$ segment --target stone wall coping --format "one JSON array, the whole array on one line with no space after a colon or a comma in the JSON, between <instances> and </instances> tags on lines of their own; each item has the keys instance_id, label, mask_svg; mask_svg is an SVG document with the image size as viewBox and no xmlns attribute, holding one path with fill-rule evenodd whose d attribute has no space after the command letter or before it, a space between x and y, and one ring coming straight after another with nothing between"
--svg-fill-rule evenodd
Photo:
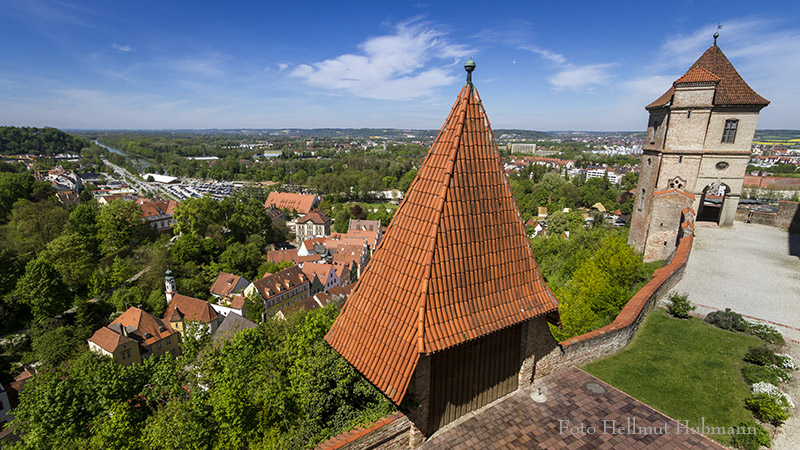
<instances>
[{"instance_id":1,"label":"stone wall coping","mask_svg":"<svg viewBox=\"0 0 800 450\"><path fill-rule=\"evenodd\" d=\"M348 444L358 440L367 435L374 432L383 427L405 416L403 413L398 411L390 415L381 418L371 424L357 427L353 429L332 437L318 444L315 450L336 450L341 448Z\"/></svg>"},{"instance_id":2,"label":"stone wall coping","mask_svg":"<svg viewBox=\"0 0 800 450\"><path fill-rule=\"evenodd\" d=\"M616 331L629 327L638 319L650 299L657 291L672 275L683 267L688 259L692 244L693 236L687 236L682 238L676 250L672 261L667 265L655 270L651 280L631 298L612 323L601 328L560 342L561 347L567 347Z\"/></svg>"}]
</instances>

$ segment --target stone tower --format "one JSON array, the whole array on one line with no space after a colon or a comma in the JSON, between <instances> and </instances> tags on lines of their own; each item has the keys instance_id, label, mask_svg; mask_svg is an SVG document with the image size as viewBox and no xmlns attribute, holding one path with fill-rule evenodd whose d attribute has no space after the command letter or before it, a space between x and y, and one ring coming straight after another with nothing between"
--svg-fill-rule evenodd
<instances>
[{"instance_id":1,"label":"stone tower","mask_svg":"<svg viewBox=\"0 0 800 450\"><path fill-rule=\"evenodd\" d=\"M749 87L716 44L716 34L714 44L660 97L646 107L650 114L630 230L629 243L649 261L666 259L673 251L680 235L693 230L693 220L707 220L716 222L721 226L732 226L741 190L759 113L769 102Z\"/></svg>"},{"instance_id":2,"label":"stone tower","mask_svg":"<svg viewBox=\"0 0 800 450\"><path fill-rule=\"evenodd\" d=\"M165 273L165 287L166 301L168 305L173 297L177 292L176 287L176 280L172 273L172 271L168 269Z\"/></svg>"}]
</instances>

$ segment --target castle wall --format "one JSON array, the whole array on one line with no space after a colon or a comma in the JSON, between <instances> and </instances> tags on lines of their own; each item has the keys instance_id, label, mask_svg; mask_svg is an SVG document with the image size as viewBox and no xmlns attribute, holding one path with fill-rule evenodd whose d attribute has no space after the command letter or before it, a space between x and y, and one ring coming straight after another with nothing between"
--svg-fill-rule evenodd
<instances>
[{"instance_id":1,"label":"castle wall","mask_svg":"<svg viewBox=\"0 0 800 450\"><path fill-rule=\"evenodd\" d=\"M716 108L712 113L705 139L705 149L713 151L735 151L750 152L752 141L756 128L759 113L757 110L751 111L727 108L726 109ZM734 143L722 143L723 134L725 122L730 119L736 119L739 121L737 125L737 130Z\"/></svg>"},{"instance_id":2,"label":"castle wall","mask_svg":"<svg viewBox=\"0 0 800 450\"><path fill-rule=\"evenodd\" d=\"M671 111L669 120L670 124L665 145L665 150L676 151L703 151L707 129L711 113L709 109L699 110L689 109L683 110Z\"/></svg>"}]
</instances>

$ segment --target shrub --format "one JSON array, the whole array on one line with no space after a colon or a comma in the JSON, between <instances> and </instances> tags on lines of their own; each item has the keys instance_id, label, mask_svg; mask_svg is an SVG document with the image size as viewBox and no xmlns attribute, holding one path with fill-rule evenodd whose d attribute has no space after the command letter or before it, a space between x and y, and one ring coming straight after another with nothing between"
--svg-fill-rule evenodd
<instances>
[{"instance_id":1,"label":"shrub","mask_svg":"<svg viewBox=\"0 0 800 450\"><path fill-rule=\"evenodd\" d=\"M768 422L776 426L779 426L788 419L791 408L787 399L782 394L753 393L746 400L746 407L752 411L756 418L764 422Z\"/></svg>"},{"instance_id":2,"label":"shrub","mask_svg":"<svg viewBox=\"0 0 800 450\"><path fill-rule=\"evenodd\" d=\"M733 312L729 307L724 311L715 311L707 314L705 318L706 322L725 330L746 331L747 327L747 323L740 314Z\"/></svg>"},{"instance_id":3,"label":"shrub","mask_svg":"<svg viewBox=\"0 0 800 450\"><path fill-rule=\"evenodd\" d=\"M760 382L764 382L776 385L789 380L789 375L784 369L774 366L762 366L750 364L745 364L741 371L746 382L751 385Z\"/></svg>"},{"instance_id":4,"label":"shrub","mask_svg":"<svg viewBox=\"0 0 800 450\"><path fill-rule=\"evenodd\" d=\"M786 344L783 335L776 328L766 324L750 322L747 325L747 332L763 340L768 343L779 345Z\"/></svg>"},{"instance_id":5,"label":"shrub","mask_svg":"<svg viewBox=\"0 0 800 450\"><path fill-rule=\"evenodd\" d=\"M688 295L684 293L680 293L672 292L669 298L670 303L668 307L668 312L674 317L683 319L688 318L690 312L696 309L696 307L691 305L688 300Z\"/></svg>"},{"instance_id":6,"label":"shrub","mask_svg":"<svg viewBox=\"0 0 800 450\"><path fill-rule=\"evenodd\" d=\"M784 358L776 354L771 350L764 346L760 347L751 347L744 356L744 361L761 366L777 366L782 367L784 362Z\"/></svg>"},{"instance_id":7,"label":"shrub","mask_svg":"<svg viewBox=\"0 0 800 450\"><path fill-rule=\"evenodd\" d=\"M758 450L760 446L771 447L771 439L769 434L765 428L754 421L741 421L737 426L737 433L732 434L732 443L734 447L744 450Z\"/></svg>"}]
</instances>

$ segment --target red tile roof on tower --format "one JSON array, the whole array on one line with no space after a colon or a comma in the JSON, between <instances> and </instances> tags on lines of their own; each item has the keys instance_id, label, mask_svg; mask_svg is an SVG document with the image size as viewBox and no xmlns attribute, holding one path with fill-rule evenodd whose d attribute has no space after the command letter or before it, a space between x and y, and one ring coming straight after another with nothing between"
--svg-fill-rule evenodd
<instances>
[{"instance_id":1,"label":"red tile roof on tower","mask_svg":"<svg viewBox=\"0 0 800 450\"><path fill-rule=\"evenodd\" d=\"M502 168L496 143L477 90L469 83L461 90L449 116L430 149L377 251L326 337L327 341L390 399L399 404L406 392L420 355L440 351L558 309L557 301L544 282L533 257L519 211Z\"/></svg>"},{"instance_id":2,"label":"red tile roof on tower","mask_svg":"<svg viewBox=\"0 0 800 450\"><path fill-rule=\"evenodd\" d=\"M745 82L721 50L714 44L697 60L683 76L676 80L672 87L655 101L645 107L649 109L665 106L671 101L675 91L675 85L681 83L718 82L713 102L713 106L757 106L764 107L771 103L759 95Z\"/></svg>"},{"instance_id":3,"label":"red tile roof on tower","mask_svg":"<svg viewBox=\"0 0 800 450\"><path fill-rule=\"evenodd\" d=\"M218 314L208 302L203 300L179 294L175 294L168 305L164 315L165 319L171 322L186 320L208 323L218 318Z\"/></svg>"},{"instance_id":4,"label":"red tile roof on tower","mask_svg":"<svg viewBox=\"0 0 800 450\"><path fill-rule=\"evenodd\" d=\"M282 209L295 210L301 214L307 214L312 210L315 205L317 198L315 195L301 194L278 192L270 192L264 206L266 208L273 206Z\"/></svg>"}]
</instances>

